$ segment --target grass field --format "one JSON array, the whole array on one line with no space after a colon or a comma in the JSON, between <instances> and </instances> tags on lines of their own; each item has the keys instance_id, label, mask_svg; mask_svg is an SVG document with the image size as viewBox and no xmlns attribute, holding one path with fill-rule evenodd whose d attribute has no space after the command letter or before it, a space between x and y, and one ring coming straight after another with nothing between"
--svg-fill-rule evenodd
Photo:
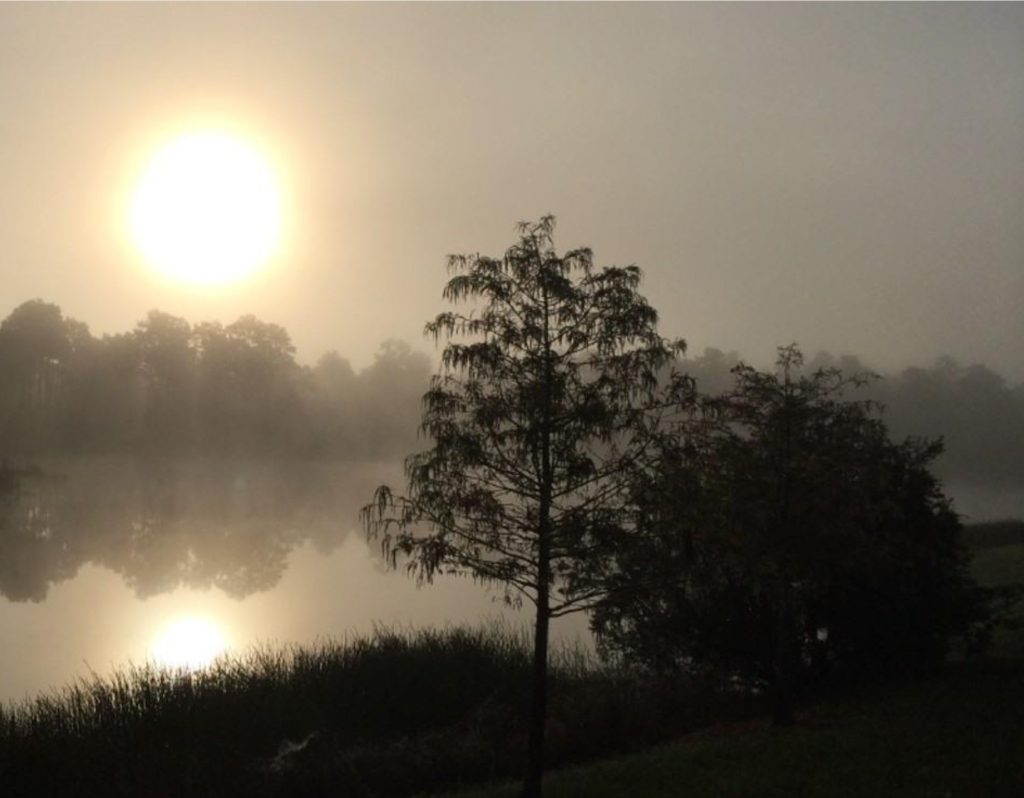
<instances>
[{"instance_id":1,"label":"grass field","mask_svg":"<svg viewBox=\"0 0 1024 798\"><path fill-rule=\"evenodd\" d=\"M839 701L825 701L803 712L799 727L772 730L764 720L716 727L685 736L678 743L631 756L551 773L544 783L547 798L789 798L800 795L804 798L1018 798L1024 794L1024 670L1017 663L991 662L958 666L924 682L871 690ZM515 785L507 784L457 794L461 798L511 798L517 794Z\"/></svg>"},{"instance_id":2,"label":"grass field","mask_svg":"<svg viewBox=\"0 0 1024 798\"><path fill-rule=\"evenodd\" d=\"M549 773L545 780L546 798L912 798L1019 798L1024 795L1024 630L997 632L992 651L985 660L952 664L940 674L920 682L863 689L838 700L826 700L803 709L798 727L773 730L765 718L740 724L723 724L687 735L675 743L633 755ZM999 543L976 548L971 570L980 584L995 587L1024 582L1024 543ZM456 798L514 798L518 786L506 783L458 793ZM1024 618L1024 602L1017 609Z\"/></svg>"}]
</instances>

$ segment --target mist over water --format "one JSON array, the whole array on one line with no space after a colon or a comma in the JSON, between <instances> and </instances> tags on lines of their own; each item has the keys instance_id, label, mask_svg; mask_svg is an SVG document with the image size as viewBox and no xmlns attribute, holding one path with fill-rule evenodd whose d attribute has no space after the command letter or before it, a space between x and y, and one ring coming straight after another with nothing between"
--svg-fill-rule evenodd
<instances>
[{"instance_id":1,"label":"mist over water","mask_svg":"<svg viewBox=\"0 0 1024 798\"><path fill-rule=\"evenodd\" d=\"M370 632L376 624L414 628L502 619L516 625L529 619L502 603L501 594L464 579L442 579L422 590L404 572L387 569L376 544L365 540L355 521L359 504L367 500L376 484L401 473L395 465L228 462L168 462L137 464L107 457L46 464L52 470L26 481L19 518L35 524L46 518L46 530L4 527L0 543L0 636L6 643L0 650L0 699L16 699L132 662L145 662L160 631L177 617L201 616L223 628L230 649L239 651L258 643L309 643L318 639ZM585 634L585 624L575 619L556 625L556 635Z\"/></svg>"},{"instance_id":2,"label":"mist over water","mask_svg":"<svg viewBox=\"0 0 1024 798\"><path fill-rule=\"evenodd\" d=\"M261 642L293 643L368 631L375 625L430 626L503 618L516 625L528 616L504 605L501 593L461 579L441 578L421 589L403 570L389 570L375 542L366 540L356 518L378 484L404 485L400 455L369 459L150 454L36 456L6 465L18 473L16 490L6 501L0 535L0 638L10 643L0 650L0 699L15 699L64 684L68 679L146 659L160 630L177 617L200 615L222 626L233 651ZM1022 440L1024 397L1021 390L984 366L961 367L945 358L930 367L909 369L873 383L863 392L884 404L884 416L896 435L945 436L946 452L936 464L959 511L970 521L1024 515ZM739 356L710 349L682 363L708 393L726 389ZM585 616L572 616L555 624L555 637L590 639ZM866 369L859 360L820 353L807 367L838 365L851 374ZM407 434L386 438L396 450L414 451L422 442ZM405 405L397 408L399 418L415 415L414 390L407 384ZM345 427L358 429L358 418L348 418ZM425 376L397 371L412 381Z\"/></svg>"},{"instance_id":3,"label":"mist over water","mask_svg":"<svg viewBox=\"0 0 1024 798\"><path fill-rule=\"evenodd\" d=\"M230 650L240 651L251 645L303 643L368 633L378 624L409 629L463 623L475 625L501 618L516 626L529 618L502 605L499 595L467 580L447 579L421 590L403 574L384 570L374 547L355 535L326 555L307 542L289 554L284 575L274 587L238 601L218 589L177 589L141 600L116 574L95 565L85 565L74 578L53 588L45 602L0 602L0 634L8 643L0 651L0 665L5 677L0 689L0 700L14 700L56 688L74 678L106 673L129 662L144 662L161 629L176 617L197 615L214 621L226 630ZM570 639L586 635L585 624L575 617L555 623L554 633Z\"/></svg>"},{"instance_id":4,"label":"mist over water","mask_svg":"<svg viewBox=\"0 0 1024 798\"><path fill-rule=\"evenodd\" d=\"M342 544L352 528L359 509L377 484L401 476L395 464L271 460L92 457L43 460L20 474L15 496L9 503L0 550L0 593L13 601L43 601L53 585L73 577L86 562L113 571L140 599L181 588L200 589L216 588L237 599L276 586L285 570L289 552L305 543L326 555Z\"/></svg>"}]
</instances>

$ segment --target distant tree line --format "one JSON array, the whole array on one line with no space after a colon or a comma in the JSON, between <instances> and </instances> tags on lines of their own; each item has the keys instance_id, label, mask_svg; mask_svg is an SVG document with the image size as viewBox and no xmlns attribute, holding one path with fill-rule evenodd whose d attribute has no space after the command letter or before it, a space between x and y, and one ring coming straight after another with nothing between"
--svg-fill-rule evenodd
<instances>
[{"instance_id":1,"label":"distant tree line","mask_svg":"<svg viewBox=\"0 0 1024 798\"><path fill-rule=\"evenodd\" d=\"M422 392L431 372L430 358L401 341L384 341L370 366L357 372L336 350L326 353L312 366L298 363L286 329L247 315L226 326L218 322L195 323L154 309L129 332L96 337L83 322L64 316L57 305L34 299L16 307L0 325L0 457L82 454L198 454L308 457L353 460L398 460L415 441ZM984 364L964 366L945 356L928 368L912 367L857 388L853 395L880 403L886 422L896 436L943 437L946 449L934 468L944 479L999 489L1017 489L1024 481L1024 383L1014 385ZM675 369L692 377L702 392L717 393L733 387L739 355L708 347L700 356L680 356ZM806 369L837 368L850 375L871 370L858 358L820 352L807 360Z\"/></svg>"},{"instance_id":2,"label":"distant tree line","mask_svg":"<svg viewBox=\"0 0 1024 798\"><path fill-rule=\"evenodd\" d=\"M312 367L297 364L291 339L284 328L247 315L226 326L218 322L191 323L154 309L129 332L95 337L84 323L65 317L57 305L34 299L17 307L0 325L0 454L6 457L92 453L326 457L357 460L394 458L414 440L419 397L430 370L429 358L398 341L385 342L370 366L357 373L337 352L328 352Z\"/></svg>"},{"instance_id":3,"label":"distant tree line","mask_svg":"<svg viewBox=\"0 0 1024 798\"><path fill-rule=\"evenodd\" d=\"M286 330L248 315L229 325L189 322L154 310L128 333L95 337L83 323L65 317L57 306L35 299L18 306L0 325L0 595L15 601L44 599L52 585L70 578L87 562L110 568L143 597L176 588L216 586L237 597L272 587L283 573L289 551L309 540L325 551L339 544L352 527L360 497L415 439L419 397L430 370L429 358L399 342L385 342L370 366L357 373L339 354L330 351L311 367L298 364Z\"/></svg>"},{"instance_id":4,"label":"distant tree line","mask_svg":"<svg viewBox=\"0 0 1024 798\"><path fill-rule=\"evenodd\" d=\"M911 367L852 388L850 396L875 401L887 425L897 437L911 436L944 439L944 452L934 463L934 471L944 479L997 489L1019 489L1024 482L1024 382L1013 384L984 364L962 365L949 356L942 356L929 367ZM741 361L740 354L708 348L700 355L683 360L679 368L694 377L702 392L717 393L731 389L736 384L733 370ZM819 352L806 360L805 370L836 369L848 375L872 373L870 366L854 355L834 356L826 352Z\"/></svg>"}]
</instances>

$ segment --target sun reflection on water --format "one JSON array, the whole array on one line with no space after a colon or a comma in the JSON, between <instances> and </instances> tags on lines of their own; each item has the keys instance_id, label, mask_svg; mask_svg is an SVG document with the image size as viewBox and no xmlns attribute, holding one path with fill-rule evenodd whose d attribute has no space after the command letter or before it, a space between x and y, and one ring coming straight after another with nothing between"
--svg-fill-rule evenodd
<instances>
[{"instance_id":1,"label":"sun reflection on water","mask_svg":"<svg viewBox=\"0 0 1024 798\"><path fill-rule=\"evenodd\" d=\"M161 668L196 670L207 667L228 650L228 639L221 627L209 619L201 616L186 616L175 619L166 625L150 648L150 659Z\"/></svg>"}]
</instances>

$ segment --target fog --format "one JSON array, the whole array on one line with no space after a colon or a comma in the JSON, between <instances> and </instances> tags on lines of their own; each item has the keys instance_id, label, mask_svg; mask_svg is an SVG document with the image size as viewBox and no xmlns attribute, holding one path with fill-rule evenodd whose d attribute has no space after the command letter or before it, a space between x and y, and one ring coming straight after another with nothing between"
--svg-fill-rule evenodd
<instances>
[{"instance_id":1,"label":"fog","mask_svg":"<svg viewBox=\"0 0 1024 798\"><path fill-rule=\"evenodd\" d=\"M66 318L57 306L35 300L24 303L0 324L0 436L8 486L0 545L0 592L11 601L43 601L52 585L73 578L86 562L116 572L140 599L179 588L217 589L236 599L275 587L285 572L289 552L307 544L326 554L342 544L377 484L401 485L403 458L425 444L417 434L420 399L431 375L431 358L400 341L385 341L371 365L357 372L333 349L312 365L297 363L287 330L249 316L230 324L196 323L153 310L128 332L95 338L82 321ZM1024 513L1024 384L1013 384L983 364L961 365L946 355L927 367L912 367L874 380L852 396L878 401L894 437L943 438L947 450L936 466L967 517L976 520ZM677 364L705 394L729 389L740 355L710 348ZM808 369L836 366L849 375L874 373L862 359L819 352L807 364Z\"/></svg>"},{"instance_id":2,"label":"fog","mask_svg":"<svg viewBox=\"0 0 1024 798\"><path fill-rule=\"evenodd\" d=\"M372 4L8 5L0 9L0 224L1 314L33 296L48 299L103 334L127 329L150 307L188 318L231 321L249 312L288 328L304 361L336 347L361 368L387 337L418 343L422 322L437 311L446 253L498 253L511 243L513 223L549 212L559 216L559 246L591 245L600 263L639 264L662 316L664 332L769 363L779 342L856 354L888 372L949 354L964 363L984 362L1013 381L1023 379L1024 244L1018 222L1024 210L1024 93L1024 12L1018 4L744 5L672 4L376 5ZM249 280L214 290L156 276L124 240L124 198L150 150L177 130L212 119L230 121L268 151L284 176L286 243L277 261Z\"/></svg>"},{"instance_id":3,"label":"fog","mask_svg":"<svg viewBox=\"0 0 1024 798\"><path fill-rule=\"evenodd\" d=\"M216 616L238 647L259 639L306 641L387 623L422 624L517 615L477 584L442 579L420 590L403 572L391 573L358 527L357 512L382 481L401 486L403 457L418 448L419 401L438 359L421 328L442 306L445 255L458 251L498 255L514 240L513 223L554 212L559 247L592 246L597 265L638 264L663 334L689 340L687 369L704 391L722 390L739 359L767 367L777 346L799 341L810 363L881 373L863 395L881 402L893 435L943 436L947 449L935 466L968 521L1024 515L1024 136L1024 11L1018 4L537 4L25 5L0 6L0 457L9 484L0 531L0 699L19 696L131 658L139 661L167 619L196 611ZM152 150L177 131L229 123L267 153L282 181L284 244L264 269L228 285L196 285L159 274L134 250L126 232L127 197ZM574 617L558 634L584 633L586 620Z\"/></svg>"},{"instance_id":4,"label":"fog","mask_svg":"<svg viewBox=\"0 0 1024 798\"><path fill-rule=\"evenodd\" d=\"M214 615L227 628L236 651L261 641L300 642L370 630L377 623L411 625L503 618L517 624L525 617L503 605L500 592L451 578L421 589L403 573L388 570L374 542L365 540L356 518L379 484L403 485L402 459L426 443L417 435L420 401L432 369L431 357L398 340L384 342L371 365L357 371L333 349L311 365L296 361L286 329L249 317L227 325L189 322L154 310L127 332L95 338L83 322L66 318L55 305L33 299L0 322L0 398L5 487L0 535L0 632L15 643L6 650L4 696L17 697L118 663L146 660L157 629L178 614ZM961 365L944 356L932 364L878 377L850 397L877 400L894 436L943 437L947 449L935 467L968 522L1024 514L1024 388L981 364ZM729 389L740 354L709 348L676 364L707 394ZM848 374L871 373L871 363L822 351L810 358L806 368L838 367ZM555 627L562 639L586 639L586 619L575 616Z\"/></svg>"},{"instance_id":5,"label":"fog","mask_svg":"<svg viewBox=\"0 0 1024 798\"><path fill-rule=\"evenodd\" d=\"M934 467L962 516L967 522L1019 516L1024 512L1024 383L1011 381L982 363L959 363L948 355L922 366L911 366L886 374L856 355L836 356L821 350L807 360L806 369L838 368L847 376L862 375L868 379L864 387L848 391L847 398L872 400L894 439L913 437L944 441L944 450ZM680 365L697 380L698 389L713 393L728 389L732 383L730 368L741 360L740 355L710 348Z\"/></svg>"}]
</instances>

